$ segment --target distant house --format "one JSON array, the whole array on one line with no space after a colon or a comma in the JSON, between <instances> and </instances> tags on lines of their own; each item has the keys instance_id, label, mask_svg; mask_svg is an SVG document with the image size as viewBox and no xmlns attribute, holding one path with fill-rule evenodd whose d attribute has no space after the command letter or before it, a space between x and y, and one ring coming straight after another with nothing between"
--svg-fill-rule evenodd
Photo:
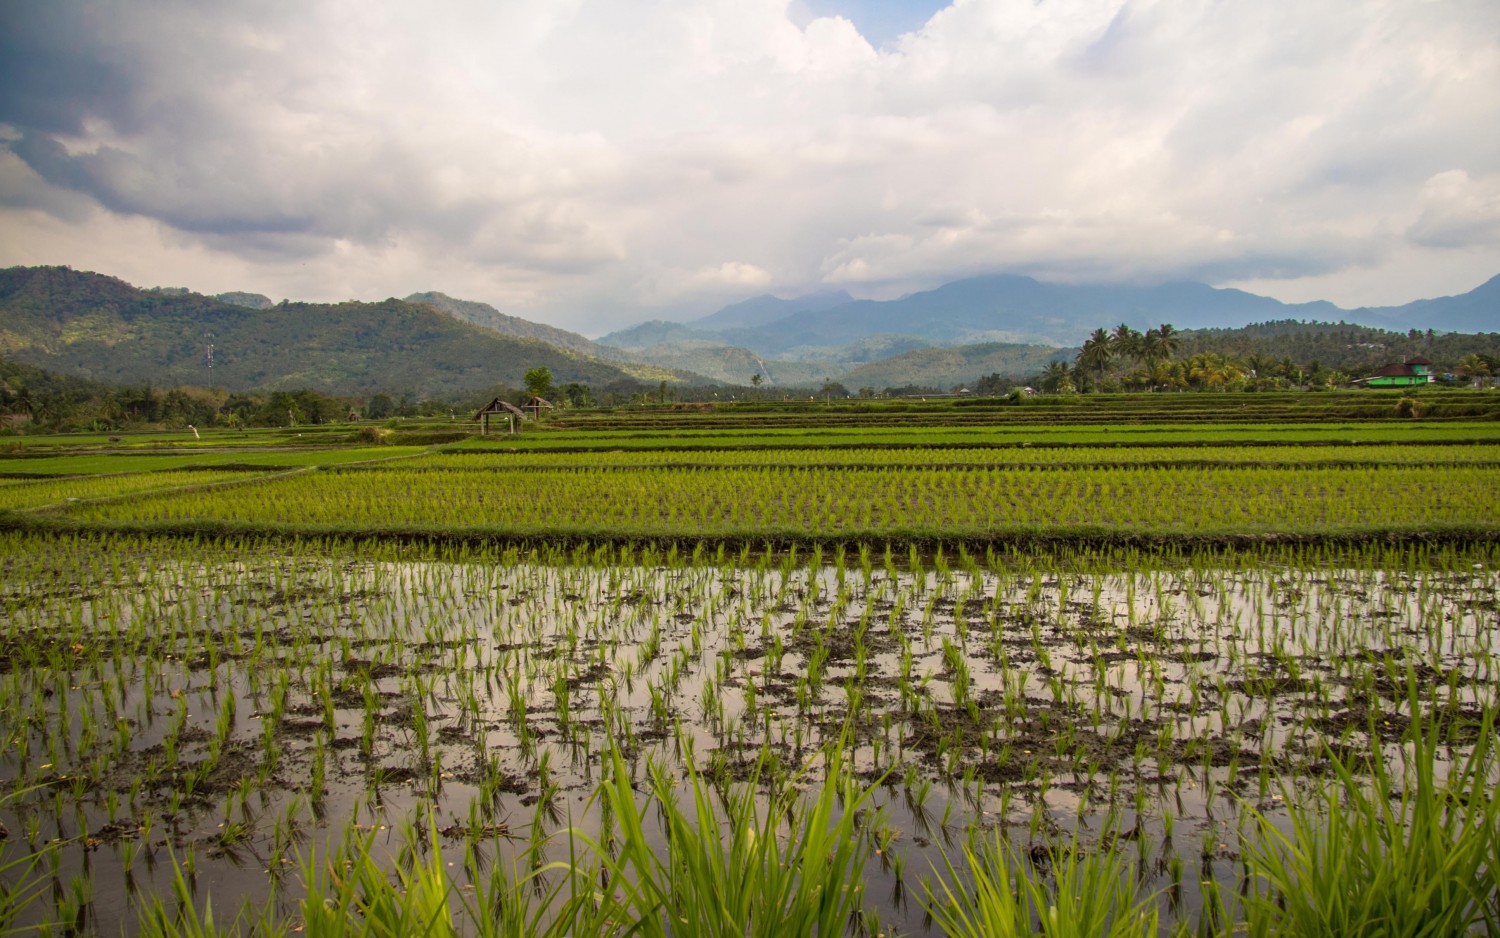
<instances>
[{"instance_id":1,"label":"distant house","mask_svg":"<svg viewBox=\"0 0 1500 938\"><path fill-rule=\"evenodd\" d=\"M1374 388L1399 388L1425 385L1430 383L1435 379L1431 372L1432 363L1424 358L1414 356L1399 364L1394 363L1383 366L1364 378L1357 379L1354 383Z\"/></svg>"}]
</instances>

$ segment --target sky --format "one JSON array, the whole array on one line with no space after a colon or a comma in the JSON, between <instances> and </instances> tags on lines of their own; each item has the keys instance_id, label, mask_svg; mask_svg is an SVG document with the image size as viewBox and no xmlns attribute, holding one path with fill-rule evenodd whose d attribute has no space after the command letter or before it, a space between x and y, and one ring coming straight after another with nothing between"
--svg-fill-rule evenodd
<instances>
[{"instance_id":1,"label":"sky","mask_svg":"<svg viewBox=\"0 0 1500 938\"><path fill-rule=\"evenodd\" d=\"M845 291L885 299L969 276L1009 272L1062 282L1201 280L1294 301L1326 299L1348 308L1465 292L1500 272L1500 3L1489 0L786 0L46 0L0 0L0 265L63 264L150 285L317 301L375 300L433 289L592 336L652 318L691 319L751 295Z\"/></svg>"}]
</instances>

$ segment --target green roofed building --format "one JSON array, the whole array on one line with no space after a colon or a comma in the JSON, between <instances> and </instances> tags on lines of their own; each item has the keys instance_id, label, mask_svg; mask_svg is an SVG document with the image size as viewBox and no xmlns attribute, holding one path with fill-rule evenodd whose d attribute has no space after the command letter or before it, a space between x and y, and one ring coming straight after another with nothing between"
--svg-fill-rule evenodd
<instances>
[{"instance_id":1,"label":"green roofed building","mask_svg":"<svg viewBox=\"0 0 1500 938\"><path fill-rule=\"evenodd\" d=\"M1373 388L1400 388L1425 385L1434 381L1431 371L1432 363L1424 358L1413 357L1400 364L1388 364L1378 369L1368 376L1354 382Z\"/></svg>"}]
</instances>

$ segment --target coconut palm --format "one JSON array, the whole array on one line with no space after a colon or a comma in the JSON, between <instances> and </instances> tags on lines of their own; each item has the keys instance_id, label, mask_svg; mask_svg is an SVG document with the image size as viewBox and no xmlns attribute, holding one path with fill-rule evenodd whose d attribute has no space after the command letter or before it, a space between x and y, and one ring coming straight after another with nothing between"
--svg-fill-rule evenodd
<instances>
[{"instance_id":1,"label":"coconut palm","mask_svg":"<svg viewBox=\"0 0 1500 938\"><path fill-rule=\"evenodd\" d=\"M1172 360L1179 347L1178 331L1171 324L1164 323L1157 327L1148 329L1139 339L1139 357L1149 364Z\"/></svg>"},{"instance_id":2,"label":"coconut palm","mask_svg":"<svg viewBox=\"0 0 1500 938\"><path fill-rule=\"evenodd\" d=\"M1040 383L1043 390L1053 393L1066 393L1074 390L1072 369L1066 361L1054 360L1048 364L1044 370Z\"/></svg>"},{"instance_id":3,"label":"coconut palm","mask_svg":"<svg viewBox=\"0 0 1500 938\"><path fill-rule=\"evenodd\" d=\"M1114 358L1114 352L1110 335L1104 328L1097 328L1083 344L1075 362L1076 371L1093 370L1096 375L1096 384L1102 384L1104 375Z\"/></svg>"},{"instance_id":4,"label":"coconut palm","mask_svg":"<svg viewBox=\"0 0 1500 938\"><path fill-rule=\"evenodd\" d=\"M1214 352L1204 352L1192 357L1188 363L1188 380L1197 386L1213 390L1224 390L1244 377L1243 372L1237 364Z\"/></svg>"},{"instance_id":5,"label":"coconut palm","mask_svg":"<svg viewBox=\"0 0 1500 938\"><path fill-rule=\"evenodd\" d=\"M1492 375L1492 370L1483 357L1476 353L1471 353L1459 361L1456 367L1457 373L1470 379L1475 386L1482 386L1485 380Z\"/></svg>"},{"instance_id":6,"label":"coconut palm","mask_svg":"<svg viewBox=\"0 0 1500 938\"><path fill-rule=\"evenodd\" d=\"M1114 353L1117 358L1129 358L1136 361L1140 360L1142 356L1142 335L1127 324L1122 323L1116 327L1111 336L1110 341Z\"/></svg>"}]
</instances>

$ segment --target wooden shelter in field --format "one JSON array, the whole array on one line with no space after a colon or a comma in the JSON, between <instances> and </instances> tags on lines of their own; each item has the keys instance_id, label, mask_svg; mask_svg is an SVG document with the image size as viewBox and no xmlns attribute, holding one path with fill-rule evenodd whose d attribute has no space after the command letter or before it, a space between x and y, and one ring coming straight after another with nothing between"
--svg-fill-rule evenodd
<instances>
[{"instance_id":1,"label":"wooden shelter in field","mask_svg":"<svg viewBox=\"0 0 1500 938\"><path fill-rule=\"evenodd\" d=\"M512 434L516 432L518 422L526 418L525 411L497 397L477 412L472 419L481 422L481 435L486 435L489 431L491 416L504 418L508 427L508 432Z\"/></svg>"},{"instance_id":2,"label":"wooden shelter in field","mask_svg":"<svg viewBox=\"0 0 1500 938\"><path fill-rule=\"evenodd\" d=\"M553 409L553 405L549 402L539 396L532 395L526 403L522 405L522 409L526 411L530 411L532 419L539 420L543 409Z\"/></svg>"}]
</instances>

